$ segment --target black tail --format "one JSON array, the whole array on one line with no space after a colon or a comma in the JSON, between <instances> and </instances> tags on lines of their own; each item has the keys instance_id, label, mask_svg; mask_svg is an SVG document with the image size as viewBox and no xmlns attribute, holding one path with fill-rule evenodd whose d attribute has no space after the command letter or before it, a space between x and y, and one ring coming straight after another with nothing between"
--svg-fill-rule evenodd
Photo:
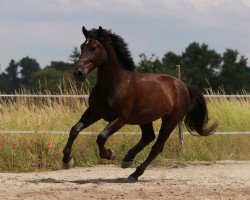
<instances>
[{"instance_id":1,"label":"black tail","mask_svg":"<svg viewBox=\"0 0 250 200\"><path fill-rule=\"evenodd\" d=\"M187 84L187 89L188 89L191 101L191 107L185 118L184 122L187 128L192 135L192 131L196 131L198 134L202 136L206 136L210 135L214 133L218 125L218 123L213 123L211 126L207 127L206 126L208 122L208 114L206 102L204 97L200 90L193 86Z\"/></svg>"}]
</instances>

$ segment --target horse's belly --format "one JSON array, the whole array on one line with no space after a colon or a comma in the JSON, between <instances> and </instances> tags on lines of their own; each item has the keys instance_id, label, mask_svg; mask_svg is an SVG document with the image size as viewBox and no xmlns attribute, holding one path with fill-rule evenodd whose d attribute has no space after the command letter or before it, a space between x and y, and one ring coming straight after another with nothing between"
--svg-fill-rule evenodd
<instances>
[{"instance_id":1,"label":"horse's belly","mask_svg":"<svg viewBox=\"0 0 250 200\"><path fill-rule=\"evenodd\" d=\"M163 116L167 115L170 111L167 107L163 108L159 106L160 107L149 107L144 109L140 111L134 112L136 113L131 113L130 117L128 121L129 124L146 124L156 120L163 117Z\"/></svg>"}]
</instances>

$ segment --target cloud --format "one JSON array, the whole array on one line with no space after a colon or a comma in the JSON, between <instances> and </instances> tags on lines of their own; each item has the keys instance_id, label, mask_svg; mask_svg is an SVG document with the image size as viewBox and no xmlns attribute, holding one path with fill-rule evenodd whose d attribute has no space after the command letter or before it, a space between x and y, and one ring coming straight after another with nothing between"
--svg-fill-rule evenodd
<instances>
[{"instance_id":1,"label":"cloud","mask_svg":"<svg viewBox=\"0 0 250 200\"><path fill-rule=\"evenodd\" d=\"M241 0L242 3L248 7L250 7L250 0Z\"/></svg>"},{"instance_id":2,"label":"cloud","mask_svg":"<svg viewBox=\"0 0 250 200\"><path fill-rule=\"evenodd\" d=\"M194 8L200 11L203 11L209 8L218 6L224 2L226 1L224 0L190 0L191 4L195 7Z\"/></svg>"},{"instance_id":3,"label":"cloud","mask_svg":"<svg viewBox=\"0 0 250 200\"><path fill-rule=\"evenodd\" d=\"M0 34L0 62L6 65L10 59L22 56L22 52L27 55L33 54L35 56L40 57L42 51L46 51L47 58L43 57L42 65L53 59L67 58L73 46L78 46L82 41L81 26L85 25L88 29L102 25L106 28L110 28L115 32L123 36L131 45L131 50L136 57L140 52L155 53L160 57L169 50L181 52L192 41L205 42L217 49L233 48L237 49L244 54L248 48L250 31L249 23L250 15L250 0L143 0L76 0L20 0L16 1L2 0L0 4L0 25L1 29Z\"/></svg>"}]
</instances>

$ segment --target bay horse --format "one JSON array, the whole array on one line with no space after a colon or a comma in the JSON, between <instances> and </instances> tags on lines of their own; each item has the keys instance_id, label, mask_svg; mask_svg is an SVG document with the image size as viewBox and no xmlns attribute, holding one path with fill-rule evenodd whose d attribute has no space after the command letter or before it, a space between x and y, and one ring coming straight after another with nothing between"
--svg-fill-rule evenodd
<instances>
[{"instance_id":1,"label":"bay horse","mask_svg":"<svg viewBox=\"0 0 250 200\"><path fill-rule=\"evenodd\" d=\"M214 123L207 128L208 117L208 113L205 100L202 94L196 87L184 83L180 80L174 77L164 74L141 74L136 72L134 63L127 45L123 38L109 30L103 29L101 26L97 29L88 30L84 27L81 29L86 39L81 46L81 54L79 59L75 66L74 74L77 79L84 80L86 75L96 68L98 72L96 84L90 93L89 98L89 106L75 126L73 126L69 134L69 138L63 152L63 164L65 169L72 167L74 162L71 156L71 151L73 143L80 131L101 119L109 122L105 129L97 136L97 142L99 149L100 157L106 159L111 160L115 159L115 154L112 150L105 147L107 139L126 124L139 125L142 133L140 141L132 148L128 152L124 158L122 164L122 168L127 168L131 166L136 155L156 137L154 132L152 122L160 118L162 122L158 137L149 154L146 160L140 165L136 169L128 178L129 181L137 181L138 177L142 175L148 166L163 150L164 145L171 133L180 121L184 119L185 124L189 131L195 131L202 136L207 136L212 134L216 129L218 123Z\"/></svg>"}]
</instances>

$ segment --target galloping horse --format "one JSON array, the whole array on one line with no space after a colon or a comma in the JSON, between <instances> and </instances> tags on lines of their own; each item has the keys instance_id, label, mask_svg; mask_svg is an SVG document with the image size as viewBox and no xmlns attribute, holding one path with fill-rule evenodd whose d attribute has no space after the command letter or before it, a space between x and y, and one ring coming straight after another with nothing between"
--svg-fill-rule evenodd
<instances>
[{"instance_id":1,"label":"galloping horse","mask_svg":"<svg viewBox=\"0 0 250 200\"><path fill-rule=\"evenodd\" d=\"M213 123L211 126L207 127L208 117L207 109L205 100L201 92L193 86L186 84L174 77L164 74L141 74L136 72L134 63L127 45L121 37L109 30L105 30L101 26L97 29L87 30L83 26L82 30L86 40L81 46L81 56L76 64L74 74L77 79L84 80L86 75L97 67L98 72L96 84L90 94L89 99L89 106L82 116L78 123L71 129L68 140L63 152L64 154L63 160L64 168L68 169L73 166L73 158L70 156L73 143L80 131L101 119L103 119L109 123L103 131L98 135L97 140L101 158L111 160L115 159L115 153L110 149L106 149L105 144L108 138L126 124L139 125L142 132L141 140L132 148L128 152L124 158L122 164L122 168L127 168L131 166L134 158L142 149L156 138L153 128L152 122L160 118L162 122L158 137L147 158L127 179L131 181L137 181L138 177L142 175L147 167L162 151L165 143L174 129L180 121L184 119L185 124L189 131L195 131L202 136L207 136L213 133L217 127L217 123Z\"/></svg>"}]
</instances>

